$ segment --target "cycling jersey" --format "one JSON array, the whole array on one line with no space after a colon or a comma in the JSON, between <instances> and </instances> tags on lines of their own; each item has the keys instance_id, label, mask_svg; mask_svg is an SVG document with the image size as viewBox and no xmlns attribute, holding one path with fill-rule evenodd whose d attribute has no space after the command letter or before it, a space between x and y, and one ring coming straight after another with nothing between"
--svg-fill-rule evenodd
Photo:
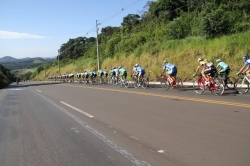
<instances>
[{"instance_id":1,"label":"cycling jersey","mask_svg":"<svg viewBox=\"0 0 250 166\"><path fill-rule=\"evenodd\" d=\"M103 73L106 78L108 75L109 74L105 71L107 70L103 70Z\"/></svg>"},{"instance_id":2,"label":"cycling jersey","mask_svg":"<svg viewBox=\"0 0 250 166\"><path fill-rule=\"evenodd\" d=\"M85 78L88 78L89 75L88 72L84 72L83 74Z\"/></svg>"},{"instance_id":3,"label":"cycling jersey","mask_svg":"<svg viewBox=\"0 0 250 166\"><path fill-rule=\"evenodd\" d=\"M218 72L223 73L227 71L230 70L229 65L225 64L227 63L221 62L217 64L217 69L219 67L222 69Z\"/></svg>"},{"instance_id":4,"label":"cycling jersey","mask_svg":"<svg viewBox=\"0 0 250 166\"><path fill-rule=\"evenodd\" d=\"M127 75L127 71L123 68L120 68L119 71L120 75L123 76Z\"/></svg>"},{"instance_id":5,"label":"cycling jersey","mask_svg":"<svg viewBox=\"0 0 250 166\"><path fill-rule=\"evenodd\" d=\"M145 70L140 66L136 67L135 66L136 73L137 71L138 76L143 76L145 74Z\"/></svg>"},{"instance_id":6,"label":"cycling jersey","mask_svg":"<svg viewBox=\"0 0 250 166\"><path fill-rule=\"evenodd\" d=\"M245 61L244 66L247 67L245 66L250 66L250 59L249 59Z\"/></svg>"},{"instance_id":7,"label":"cycling jersey","mask_svg":"<svg viewBox=\"0 0 250 166\"><path fill-rule=\"evenodd\" d=\"M168 63L167 63L163 65L163 69L166 69L166 74L174 76L178 75L177 74L177 67L175 65Z\"/></svg>"},{"instance_id":8,"label":"cycling jersey","mask_svg":"<svg viewBox=\"0 0 250 166\"><path fill-rule=\"evenodd\" d=\"M101 77L102 77L104 73L103 72L102 70L98 70L98 72L100 76Z\"/></svg>"},{"instance_id":9,"label":"cycling jersey","mask_svg":"<svg viewBox=\"0 0 250 166\"><path fill-rule=\"evenodd\" d=\"M79 78L80 78L81 75L82 74L77 72L76 74L78 79Z\"/></svg>"},{"instance_id":10,"label":"cycling jersey","mask_svg":"<svg viewBox=\"0 0 250 166\"><path fill-rule=\"evenodd\" d=\"M113 69L113 74L114 72L115 76L118 76L119 74L119 70L117 69Z\"/></svg>"}]
</instances>

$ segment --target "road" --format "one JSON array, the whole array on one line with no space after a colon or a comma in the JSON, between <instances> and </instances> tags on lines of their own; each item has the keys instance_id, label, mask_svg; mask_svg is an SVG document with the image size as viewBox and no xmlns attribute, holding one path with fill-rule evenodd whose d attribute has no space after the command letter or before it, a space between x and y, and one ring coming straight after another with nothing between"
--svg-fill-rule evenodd
<instances>
[{"instance_id":1,"label":"road","mask_svg":"<svg viewBox=\"0 0 250 166\"><path fill-rule=\"evenodd\" d=\"M131 88L122 88L110 85L102 86L89 86L73 83L26 82L18 85L13 84L0 91L0 157L1 165L8 166L36 166L40 165L53 166L62 166L66 165L77 166L150 166L250 166L250 160L250 93L243 95L238 94L228 90L224 96L215 96L206 91L203 95L197 95L188 86L181 92L171 89L165 92L160 88L137 89Z\"/></svg>"}]
</instances>

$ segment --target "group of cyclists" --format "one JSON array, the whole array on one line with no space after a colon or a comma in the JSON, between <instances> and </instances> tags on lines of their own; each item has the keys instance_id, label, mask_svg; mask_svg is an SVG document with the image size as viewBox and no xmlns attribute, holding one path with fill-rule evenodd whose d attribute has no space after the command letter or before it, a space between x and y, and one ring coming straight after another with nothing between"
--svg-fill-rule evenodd
<instances>
[{"instance_id":1,"label":"group of cyclists","mask_svg":"<svg viewBox=\"0 0 250 166\"><path fill-rule=\"evenodd\" d=\"M223 77L227 78L230 72L230 68L228 64L224 62L220 59L216 59L217 65L216 67L213 63L206 60L202 58L199 58L198 61L199 64L197 68L196 69L195 73L192 75L194 76L196 75L200 68L202 68L202 72L201 73L203 77L205 80L205 84L209 86L210 86L209 77L214 77L214 76L216 73L220 75L221 74L223 74ZM249 56L250 55L246 54L242 56L244 63L244 64L240 71L236 73L237 77L240 73L246 73L247 76L250 77L250 61ZM218 72L217 69L220 69Z\"/></svg>"},{"instance_id":2,"label":"group of cyclists","mask_svg":"<svg viewBox=\"0 0 250 166\"><path fill-rule=\"evenodd\" d=\"M201 68L202 68L201 74L205 80L205 85L210 86L209 78L214 76L217 72L219 74L223 74L223 78L228 76L230 72L230 68L228 64L219 59L216 60L217 64L216 66L211 62L201 57L197 60L199 64L194 73L193 76L197 76L196 75ZM110 78L115 77L117 81L119 77L123 79L127 79L127 70L125 69L122 66L110 68L109 73L105 70L98 70L97 73L93 70L89 70L89 72L85 71L82 73L76 72L76 76L79 80L80 78L87 79L91 79L95 78L99 75L100 79L101 78L105 77L106 79L110 74ZM167 76L171 76L172 80L171 84L174 88L176 84L177 69L177 66L171 63L170 63L166 60L164 60L161 75L162 77ZM138 64L134 64L132 71L132 75L139 83L141 78L143 78L146 72L144 68ZM250 79L250 61L249 56L250 55L247 54L243 55L244 64L242 68L235 74L238 75L241 73L246 73L246 74ZM72 78L72 76L74 74L70 74Z\"/></svg>"}]
</instances>

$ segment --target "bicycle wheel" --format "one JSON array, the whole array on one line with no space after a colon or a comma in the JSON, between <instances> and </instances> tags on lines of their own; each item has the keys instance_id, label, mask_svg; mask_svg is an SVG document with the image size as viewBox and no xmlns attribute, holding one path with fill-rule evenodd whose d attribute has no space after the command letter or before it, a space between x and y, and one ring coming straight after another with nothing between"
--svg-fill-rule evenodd
<instances>
[{"instance_id":1,"label":"bicycle wheel","mask_svg":"<svg viewBox=\"0 0 250 166\"><path fill-rule=\"evenodd\" d=\"M168 90L170 87L171 86L168 81L164 78L162 78L160 84L161 82L161 88L165 89L163 90Z\"/></svg>"},{"instance_id":2,"label":"bicycle wheel","mask_svg":"<svg viewBox=\"0 0 250 166\"><path fill-rule=\"evenodd\" d=\"M129 87L129 84L127 80L124 80L123 83L126 89L127 88Z\"/></svg>"},{"instance_id":3,"label":"bicycle wheel","mask_svg":"<svg viewBox=\"0 0 250 166\"><path fill-rule=\"evenodd\" d=\"M210 91L215 95L222 95L224 93L224 89L225 85L224 87L224 81L223 81L219 79L215 79L214 82L215 80L215 84L213 85L215 89Z\"/></svg>"},{"instance_id":4,"label":"bicycle wheel","mask_svg":"<svg viewBox=\"0 0 250 166\"><path fill-rule=\"evenodd\" d=\"M196 79L193 83L193 86L195 93L200 94L202 94L205 90L205 85L201 82L200 82L197 80Z\"/></svg>"},{"instance_id":5,"label":"bicycle wheel","mask_svg":"<svg viewBox=\"0 0 250 166\"><path fill-rule=\"evenodd\" d=\"M139 86L139 84L137 80L134 80L133 83L135 88L138 88Z\"/></svg>"},{"instance_id":6,"label":"bicycle wheel","mask_svg":"<svg viewBox=\"0 0 250 166\"><path fill-rule=\"evenodd\" d=\"M146 89L148 84L146 79L142 79L141 86L145 89Z\"/></svg>"},{"instance_id":7,"label":"bicycle wheel","mask_svg":"<svg viewBox=\"0 0 250 166\"><path fill-rule=\"evenodd\" d=\"M176 89L180 91L183 89L183 83L181 79L182 78L177 77L176 80Z\"/></svg>"},{"instance_id":8,"label":"bicycle wheel","mask_svg":"<svg viewBox=\"0 0 250 166\"><path fill-rule=\"evenodd\" d=\"M231 90L235 90L235 83L236 79L233 77L228 77L226 81L227 81L226 84L226 86L224 86Z\"/></svg>"},{"instance_id":9,"label":"bicycle wheel","mask_svg":"<svg viewBox=\"0 0 250 166\"><path fill-rule=\"evenodd\" d=\"M241 94L244 94L248 92L249 90L249 82L247 80L243 78L240 78L236 80L235 83L235 90Z\"/></svg>"},{"instance_id":10,"label":"bicycle wheel","mask_svg":"<svg viewBox=\"0 0 250 166\"><path fill-rule=\"evenodd\" d=\"M160 86L161 88L165 88L166 84L165 86L165 81L167 81L163 78L161 78L160 82Z\"/></svg>"}]
</instances>

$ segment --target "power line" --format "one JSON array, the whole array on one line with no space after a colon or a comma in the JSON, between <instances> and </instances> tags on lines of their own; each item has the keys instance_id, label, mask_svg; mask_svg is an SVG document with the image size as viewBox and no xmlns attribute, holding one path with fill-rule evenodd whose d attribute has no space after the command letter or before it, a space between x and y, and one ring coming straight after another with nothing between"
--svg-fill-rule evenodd
<instances>
[{"instance_id":1,"label":"power line","mask_svg":"<svg viewBox=\"0 0 250 166\"><path fill-rule=\"evenodd\" d=\"M119 11L113 15L104 20L105 21L100 22L100 24L102 24L107 21L121 13L125 10L126 10L131 7L138 3L138 2L142 0L137 0L135 1L129 5L123 8Z\"/></svg>"},{"instance_id":2,"label":"power line","mask_svg":"<svg viewBox=\"0 0 250 166\"><path fill-rule=\"evenodd\" d=\"M123 11L128 9L136 4L140 1L142 0L135 0L134 2L125 7L124 7L116 13L111 16L107 18L103 21L97 24L99 25L104 24L102 23L106 22L111 19L123 12ZM95 31L95 27L92 27L94 28L90 28L92 29L86 32L86 33L82 31L76 32L68 32L62 33L46 34L42 34L45 35L50 36L59 35L74 34L81 33L85 33L85 37L86 36L90 33Z\"/></svg>"}]
</instances>

